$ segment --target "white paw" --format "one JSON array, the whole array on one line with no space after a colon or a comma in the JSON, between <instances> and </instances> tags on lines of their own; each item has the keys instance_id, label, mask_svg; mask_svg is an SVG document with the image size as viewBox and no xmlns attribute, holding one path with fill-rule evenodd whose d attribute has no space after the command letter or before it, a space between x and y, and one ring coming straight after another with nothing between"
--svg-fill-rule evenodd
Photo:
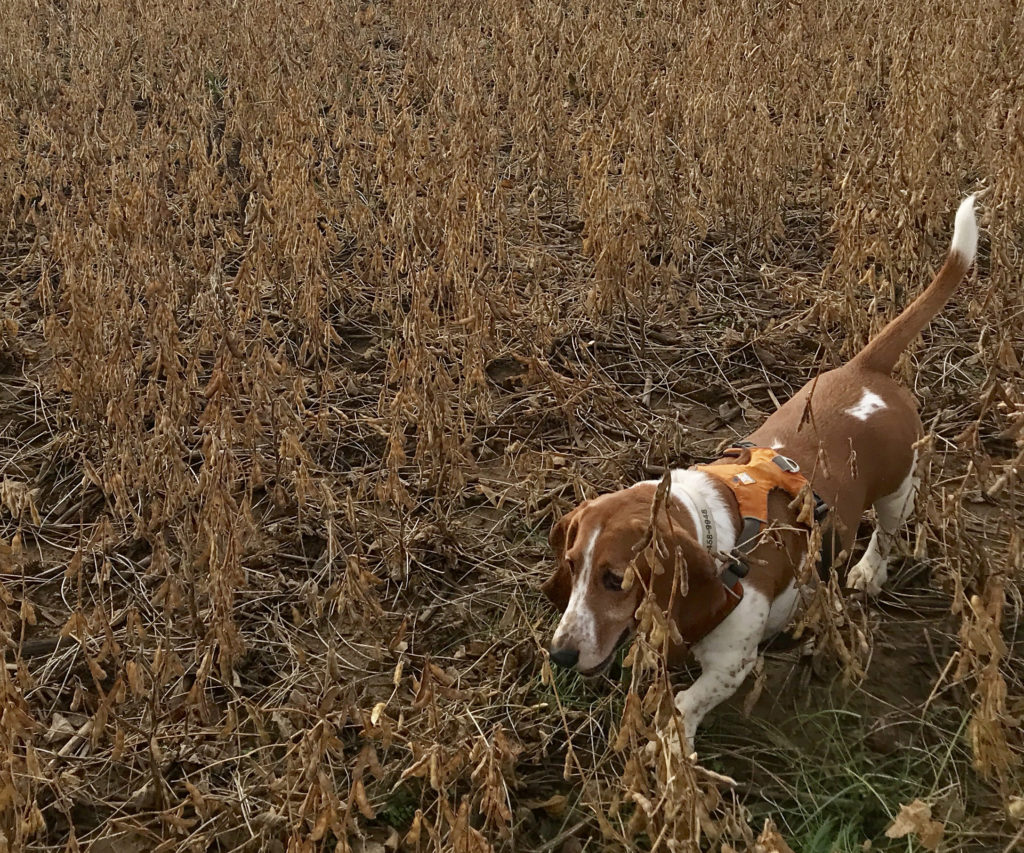
<instances>
[{"instance_id":1,"label":"white paw","mask_svg":"<svg viewBox=\"0 0 1024 853\"><path fill-rule=\"evenodd\" d=\"M684 735L682 740L674 729L665 739L674 754L678 757L684 757L694 753L694 739L698 723L703 714L698 716L697 710L690 706L687 695L688 691L677 692L674 703L683 718Z\"/></svg>"},{"instance_id":2,"label":"white paw","mask_svg":"<svg viewBox=\"0 0 1024 853\"><path fill-rule=\"evenodd\" d=\"M680 761L694 753L693 742L691 737L685 737L685 744L681 742L679 736L673 732L666 739L670 751L675 758Z\"/></svg>"},{"instance_id":3,"label":"white paw","mask_svg":"<svg viewBox=\"0 0 1024 853\"><path fill-rule=\"evenodd\" d=\"M652 759L661 754L669 758L670 763L697 756L693 749L692 739L686 738L685 748L678 734L674 731L664 733L660 744L656 741L650 741L646 746L647 758Z\"/></svg>"},{"instance_id":4,"label":"white paw","mask_svg":"<svg viewBox=\"0 0 1024 853\"><path fill-rule=\"evenodd\" d=\"M846 584L847 588L863 591L873 597L879 595L884 584L887 579L887 567L885 561L876 562L868 560L866 556L860 560L850 571L847 577Z\"/></svg>"}]
</instances>

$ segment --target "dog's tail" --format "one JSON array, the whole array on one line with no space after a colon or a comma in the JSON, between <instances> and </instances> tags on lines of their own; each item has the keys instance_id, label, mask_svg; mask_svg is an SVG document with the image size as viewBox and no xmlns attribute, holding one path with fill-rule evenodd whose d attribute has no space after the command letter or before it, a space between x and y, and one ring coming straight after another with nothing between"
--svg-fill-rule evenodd
<instances>
[{"instance_id":1,"label":"dog's tail","mask_svg":"<svg viewBox=\"0 0 1024 853\"><path fill-rule=\"evenodd\" d=\"M897 317L893 320L855 356L852 362L863 368L890 374L899 356L944 306L974 261L977 249L978 231L974 210L975 195L971 195L962 202L957 211L951 247L945 263L927 288Z\"/></svg>"}]
</instances>

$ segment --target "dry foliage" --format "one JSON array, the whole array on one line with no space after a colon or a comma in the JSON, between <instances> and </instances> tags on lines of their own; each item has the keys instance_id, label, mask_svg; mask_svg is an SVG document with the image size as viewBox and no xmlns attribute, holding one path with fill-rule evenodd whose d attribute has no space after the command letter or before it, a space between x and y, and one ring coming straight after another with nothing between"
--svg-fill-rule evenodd
<instances>
[{"instance_id":1,"label":"dry foliage","mask_svg":"<svg viewBox=\"0 0 1024 853\"><path fill-rule=\"evenodd\" d=\"M942 638L923 711L940 702L967 707L976 773L958 826L985 850L1010 834L999 817L1021 786L1021 511L1024 198L1024 11L1015 3L729 2L314 2L170 3L10 0L0 21L0 541L0 849L538 850L569 849L789 849L772 826L756 839L749 821L760 795L673 753L663 737L676 724L668 675L647 645L630 678L592 691L549 673L542 648L553 621L536 588L548 569L549 522L583 496L709 456L724 439L745 433L806 378L850 354L927 280L945 250L956 202L985 184L982 253L975 274L899 370L921 400L933 437L921 454L927 493L917 516L912 567L883 608L837 615L827 596L825 636L857 680L907 652L870 641L904 624ZM765 696L791 690L765 677Z\"/></svg>"}]
</instances>

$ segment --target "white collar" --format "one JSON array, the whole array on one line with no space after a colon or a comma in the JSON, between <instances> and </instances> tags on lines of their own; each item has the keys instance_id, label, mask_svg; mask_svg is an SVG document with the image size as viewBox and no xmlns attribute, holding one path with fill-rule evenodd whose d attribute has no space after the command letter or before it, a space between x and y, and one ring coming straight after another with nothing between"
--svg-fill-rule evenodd
<instances>
[{"instance_id":1,"label":"white collar","mask_svg":"<svg viewBox=\"0 0 1024 853\"><path fill-rule=\"evenodd\" d=\"M697 538L701 545L714 557L720 553L728 553L735 547L737 535L733 511L714 485L713 479L704 472L690 469L672 471L672 493L692 514L697 530Z\"/></svg>"},{"instance_id":2,"label":"white collar","mask_svg":"<svg viewBox=\"0 0 1024 853\"><path fill-rule=\"evenodd\" d=\"M713 512L698 490L689 490L678 483L673 483L673 495L684 502L689 504L693 512L697 528L698 538L701 544L709 554L714 555L718 552L718 537Z\"/></svg>"}]
</instances>

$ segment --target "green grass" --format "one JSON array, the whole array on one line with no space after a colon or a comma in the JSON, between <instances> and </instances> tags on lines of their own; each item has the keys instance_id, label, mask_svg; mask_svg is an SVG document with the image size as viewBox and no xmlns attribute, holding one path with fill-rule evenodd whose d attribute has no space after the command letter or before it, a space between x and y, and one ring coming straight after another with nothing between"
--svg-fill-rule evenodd
<instances>
[{"instance_id":1,"label":"green grass","mask_svg":"<svg viewBox=\"0 0 1024 853\"><path fill-rule=\"evenodd\" d=\"M538 693L542 701L549 701L555 708L555 693L566 711L594 711L604 708L615 725L619 721L630 682L630 670L621 665L629 649L628 643L616 652L616 657L605 677L595 678L586 678L576 672L551 665L552 683L548 685L538 684ZM610 686L609 681L616 685L617 689Z\"/></svg>"},{"instance_id":2,"label":"green grass","mask_svg":"<svg viewBox=\"0 0 1024 853\"><path fill-rule=\"evenodd\" d=\"M384 806L378 815L378 819L385 824L401 832L407 831L412 823L420 798L418 794L410 784L403 784L398 786L390 793Z\"/></svg>"},{"instance_id":3,"label":"green grass","mask_svg":"<svg viewBox=\"0 0 1024 853\"><path fill-rule=\"evenodd\" d=\"M776 725L755 716L744 718L737 710L726 711L716 725L705 730L703 744L696 745L707 765L740 781L743 799L756 824L770 816L797 853L855 853L869 840L872 850L911 851L923 849L915 839L887 839L884 834L902 805L919 798L934 805L933 818L945 821L949 804L966 801L965 783L971 758L963 736L967 719L958 709L948 709L940 718L901 723L896 731L899 745L882 753L868 746L871 721L849 710L832 708L795 716ZM953 821L948 821L947 838L958 829Z\"/></svg>"}]
</instances>

